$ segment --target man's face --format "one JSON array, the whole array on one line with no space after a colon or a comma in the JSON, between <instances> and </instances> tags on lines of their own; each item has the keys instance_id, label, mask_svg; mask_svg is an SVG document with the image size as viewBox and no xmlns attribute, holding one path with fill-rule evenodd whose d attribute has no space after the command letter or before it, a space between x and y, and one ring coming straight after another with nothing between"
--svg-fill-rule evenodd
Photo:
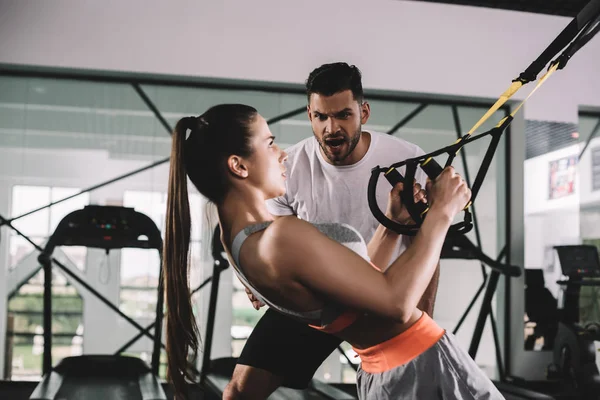
<instances>
[{"instance_id":1,"label":"man's face","mask_svg":"<svg viewBox=\"0 0 600 400\"><path fill-rule=\"evenodd\" d=\"M320 146L325 157L334 165L349 165L359 160L363 154L356 160L351 156L361 138L362 126L368 119L370 112L367 102L360 104L354 99L351 89L329 96L313 93L310 98L308 113L314 134Z\"/></svg>"}]
</instances>

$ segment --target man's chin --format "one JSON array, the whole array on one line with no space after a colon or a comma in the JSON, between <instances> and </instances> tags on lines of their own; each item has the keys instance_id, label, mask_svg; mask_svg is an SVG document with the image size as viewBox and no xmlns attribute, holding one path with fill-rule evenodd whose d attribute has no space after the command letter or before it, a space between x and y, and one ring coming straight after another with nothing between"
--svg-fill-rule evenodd
<instances>
[{"instance_id":1,"label":"man's chin","mask_svg":"<svg viewBox=\"0 0 600 400\"><path fill-rule=\"evenodd\" d=\"M335 153L327 152L326 154L328 159L333 163L338 163L342 162L347 158L348 154Z\"/></svg>"}]
</instances>

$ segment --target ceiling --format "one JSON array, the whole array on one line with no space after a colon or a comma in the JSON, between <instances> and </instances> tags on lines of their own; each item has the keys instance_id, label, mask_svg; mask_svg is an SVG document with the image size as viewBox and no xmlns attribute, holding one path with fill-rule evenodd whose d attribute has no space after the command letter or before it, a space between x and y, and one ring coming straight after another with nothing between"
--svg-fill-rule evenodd
<instances>
[{"instance_id":1,"label":"ceiling","mask_svg":"<svg viewBox=\"0 0 600 400\"><path fill-rule=\"evenodd\" d=\"M574 17L590 0L456 0L452 1L446 0L415 0L420 1L475 6L490 8L495 8L535 13Z\"/></svg>"}]
</instances>

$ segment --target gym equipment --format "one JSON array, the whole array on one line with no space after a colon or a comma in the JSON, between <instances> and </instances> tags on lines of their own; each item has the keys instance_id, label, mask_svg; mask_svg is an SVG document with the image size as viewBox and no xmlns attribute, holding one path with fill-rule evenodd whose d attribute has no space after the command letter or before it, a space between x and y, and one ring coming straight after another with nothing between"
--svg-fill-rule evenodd
<instances>
[{"instance_id":1,"label":"gym equipment","mask_svg":"<svg viewBox=\"0 0 600 400\"><path fill-rule=\"evenodd\" d=\"M528 317L528 322L535 323L534 333L526 338L524 346L525 350L533 350L535 343L538 338L544 338L544 344L541 350L552 350L554 346L554 342L557 333L559 317L557 301L550 291L545 287L544 272L542 269L525 269L526 276L525 301L525 311Z\"/></svg>"},{"instance_id":2,"label":"gym equipment","mask_svg":"<svg viewBox=\"0 0 600 400\"><path fill-rule=\"evenodd\" d=\"M596 323L590 323L584 326L579 323L579 295L581 286L600 286L600 280L593 280L589 278L600 278L600 261L596 247L587 245L573 245L569 246L555 246L563 274L569 279L556 281L559 284L565 286L565 300L554 344L552 370L551 377L560 379L568 386L580 393L582 399L600 399L600 374L596 362L597 353L594 342L600 340L600 325Z\"/></svg>"},{"instance_id":3,"label":"gym equipment","mask_svg":"<svg viewBox=\"0 0 600 400\"><path fill-rule=\"evenodd\" d=\"M466 144L487 136L492 138L471 189L471 201L464 207L464 220L451 226L449 230L450 234L465 234L473 228L473 224L470 206L474 202L492 161L500 139L525 101L557 70L564 68L572 56L600 31L600 0L590 0L543 52L516 78L496 102L464 136L460 136L454 144L430 153L395 163L389 166L377 166L372 169L368 192L369 206L374 216L382 225L403 235L416 235L429 209L425 203L415 203L411 191L406 191L400 195L415 224L400 224L386 217L376 202L376 188L379 174L383 174L392 185L402 181L405 187L412 187L417 168L420 167L433 181L443 169L432 157L448 154L445 167L450 166L459 152ZM491 130L473 136L476 130L523 86L537 79L537 75L547 66L549 67L531 93L508 115L500 121ZM404 176L397 169L401 167L405 167Z\"/></svg>"},{"instance_id":4,"label":"gym equipment","mask_svg":"<svg viewBox=\"0 0 600 400\"><path fill-rule=\"evenodd\" d=\"M220 398L233 373L236 363L236 358L223 358L212 360L210 358L214 328L220 274L229 267L229 263L224 255L225 251L220 240L220 228L218 224L214 230L212 242L213 271L204 346L202 367L200 373L200 386L207 389L207 395L211 394ZM312 399L349 400L358 398L338 388L313 378L306 390L300 390L283 387L278 388L269 398L274 400L295 399Z\"/></svg>"},{"instance_id":5,"label":"gym equipment","mask_svg":"<svg viewBox=\"0 0 600 400\"><path fill-rule=\"evenodd\" d=\"M43 378L30 396L31 400L76 399L116 399L167 400L158 378L159 359L162 346L161 339L163 308L162 262L160 263L159 282L157 290L157 303L154 335L123 313L118 308L52 256L54 249L58 246L79 246L104 249L108 253L111 249L134 248L157 250L162 261L162 241L160 230L149 217L130 208L109 206L87 206L83 209L72 212L62 219L38 258L44 269L44 331ZM141 335L136 337L112 355L85 355L65 358L56 366L52 366L52 342L51 309L52 269L53 263L71 278L77 281L108 306L154 341L151 367L139 358L120 355Z\"/></svg>"}]
</instances>

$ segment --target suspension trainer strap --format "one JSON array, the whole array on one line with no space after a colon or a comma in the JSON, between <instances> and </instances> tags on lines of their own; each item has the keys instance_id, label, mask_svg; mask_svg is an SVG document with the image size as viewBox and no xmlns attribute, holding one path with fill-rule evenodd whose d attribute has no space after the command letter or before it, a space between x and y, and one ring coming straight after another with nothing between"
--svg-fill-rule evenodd
<instances>
[{"instance_id":1,"label":"suspension trainer strap","mask_svg":"<svg viewBox=\"0 0 600 400\"><path fill-rule=\"evenodd\" d=\"M600 31L600 0L591 0L538 57L511 84L491 107L473 126L467 133L451 145L422 156L395 163L388 167L373 167L368 192L369 205L376 219L385 226L401 234L414 235L419 229L428 210L427 204L419 203L415 204L412 189L417 166L421 167L432 181L441 173L442 167L432 158L444 153L448 155L445 167L451 166L457 154L466 144L491 134L491 141L471 189L472 194L471 201L465 206L464 221L453 225L448 233L463 234L472 229L472 218L469 208L475 199L491 164L502 135L526 101L539 89L556 70L564 68L570 58ZM387 218L376 203L375 189L380 172L384 174L393 187L398 182L404 182L404 189L401 193L402 200L415 224L411 225L402 225ZM527 83L537 80L537 75L549 64L548 68L535 87L513 111L489 131L476 135L472 134L482 125ZM402 176L396 169L406 165L406 177Z\"/></svg>"}]
</instances>

